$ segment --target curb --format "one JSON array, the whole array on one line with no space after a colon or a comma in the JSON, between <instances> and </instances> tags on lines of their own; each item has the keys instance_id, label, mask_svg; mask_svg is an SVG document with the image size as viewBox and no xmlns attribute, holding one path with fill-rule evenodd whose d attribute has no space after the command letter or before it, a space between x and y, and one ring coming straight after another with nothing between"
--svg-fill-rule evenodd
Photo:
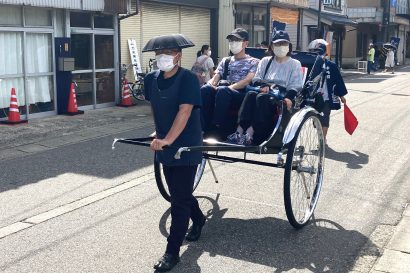
<instances>
[{"instance_id":1,"label":"curb","mask_svg":"<svg viewBox=\"0 0 410 273\"><path fill-rule=\"evenodd\" d=\"M381 272L396 273L410 273L410 207L408 203L403 213L402 218L396 227L393 235L390 240L384 248L382 256L378 259L372 271L371 272L377 273Z\"/></svg>"}]
</instances>

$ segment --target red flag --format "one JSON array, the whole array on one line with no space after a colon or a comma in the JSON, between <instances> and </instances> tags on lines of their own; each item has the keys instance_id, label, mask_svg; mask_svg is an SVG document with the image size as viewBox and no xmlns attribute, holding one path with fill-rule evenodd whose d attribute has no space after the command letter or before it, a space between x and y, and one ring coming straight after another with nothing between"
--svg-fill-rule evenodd
<instances>
[{"instance_id":1,"label":"red flag","mask_svg":"<svg viewBox=\"0 0 410 273\"><path fill-rule=\"evenodd\" d=\"M352 135L358 125L358 120L350 109L345 103L344 106L344 118L345 130L351 135Z\"/></svg>"}]
</instances>

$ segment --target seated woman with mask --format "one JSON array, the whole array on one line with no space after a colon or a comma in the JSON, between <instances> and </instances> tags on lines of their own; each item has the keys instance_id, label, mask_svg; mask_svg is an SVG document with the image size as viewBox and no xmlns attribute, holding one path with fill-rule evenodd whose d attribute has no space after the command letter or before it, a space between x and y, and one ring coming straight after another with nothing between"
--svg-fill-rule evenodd
<instances>
[{"instance_id":1,"label":"seated woman with mask","mask_svg":"<svg viewBox=\"0 0 410 273\"><path fill-rule=\"evenodd\" d=\"M273 84L280 87L280 89L285 90L284 95L284 101L289 111L293 105L292 101L298 92L303 86L301 67L301 63L297 60L291 58L290 54L292 50L292 46L290 42L288 33L284 31L276 31L273 36L271 46L273 53L273 57L264 57L259 63L253 82L256 85L260 85L260 92L248 91L246 95L239 111L238 120L238 126L236 132L228 136L228 142L243 145L258 144L264 140L272 133L272 129L275 123L273 117L276 111L275 99L269 92L270 88L266 83Z\"/></svg>"}]
</instances>

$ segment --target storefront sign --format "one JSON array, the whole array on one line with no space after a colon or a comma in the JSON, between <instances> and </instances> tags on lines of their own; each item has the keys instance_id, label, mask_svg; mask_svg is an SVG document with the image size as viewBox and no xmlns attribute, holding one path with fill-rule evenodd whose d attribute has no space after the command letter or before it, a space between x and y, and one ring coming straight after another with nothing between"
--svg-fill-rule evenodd
<instances>
[{"instance_id":1,"label":"storefront sign","mask_svg":"<svg viewBox=\"0 0 410 273\"><path fill-rule=\"evenodd\" d=\"M272 21L276 21L288 24L297 24L299 16L299 15L298 11L297 11L286 9L275 7L271 7L271 17Z\"/></svg>"},{"instance_id":2,"label":"storefront sign","mask_svg":"<svg viewBox=\"0 0 410 273\"><path fill-rule=\"evenodd\" d=\"M133 39L128 39L129 50L130 52L131 62L133 65L133 70L135 79L137 79L137 73L142 73L142 70L139 57L138 51L136 43L137 42Z\"/></svg>"}]
</instances>

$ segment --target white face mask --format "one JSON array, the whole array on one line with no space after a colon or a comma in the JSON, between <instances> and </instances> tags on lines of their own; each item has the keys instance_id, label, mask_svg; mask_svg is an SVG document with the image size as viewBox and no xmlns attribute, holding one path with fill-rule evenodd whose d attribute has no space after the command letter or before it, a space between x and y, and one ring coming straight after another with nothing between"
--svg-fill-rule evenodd
<instances>
[{"instance_id":1,"label":"white face mask","mask_svg":"<svg viewBox=\"0 0 410 273\"><path fill-rule=\"evenodd\" d=\"M274 55L278 57L285 57L289 51L289 45L285 45L287 46L274 46L273 49Z\"/></svg>"},{"instance_id":2,"label":"white face mask","mask_svg":"<svg viewBox=\"0 0 410 273\"><path fill-rule=\"evenodd\" d=\"M158 68L162 71L167 72L171 71L176 65L175 63L174 65L174 56L165 54L160 54L155 57L157 64Z\"/></svg>"},{"instance_id":3,"label":"white face mask","mask_svg":"<svg viewBox=\"0 0 410 273\"><path fill-rule=\"evenodd\" d=\"M209 56L211 56L212 53L210 49L207 54Z\"/></svg>"},{"instance_id":4,"label":"white face mask","mask_svg":"<svg viewBox=\"0 0 410 273\"><path fill-rule=\"evenodd\" d=\"M239 41L231 41L233 42L229 42L229 47L230 51L234 54L237 54L242 51L242 46L243 42Z\"/></svg>"}]
</instances>

